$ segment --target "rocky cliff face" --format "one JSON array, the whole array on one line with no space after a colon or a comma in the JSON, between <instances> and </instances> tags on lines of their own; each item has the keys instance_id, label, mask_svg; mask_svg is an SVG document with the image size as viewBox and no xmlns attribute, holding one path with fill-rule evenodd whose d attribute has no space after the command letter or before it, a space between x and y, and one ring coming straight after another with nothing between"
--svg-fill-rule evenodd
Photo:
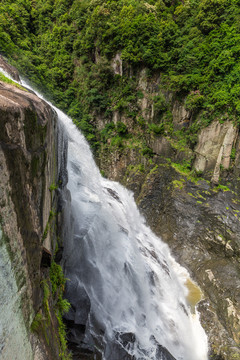
<instances>
[{"instance_id":1,"label":"rocky cliff face","mask_svg":"<svg viewBox=\"0 0 240 360\"><path fill-rule=\"evenodd\" d=\"M168 243L176 259L188 269L203 291L205 299L199 304L203 325L209 337L210 353L211 359L223 359L227 360L240 358L240 344L239 340L240 322L239 291L240 285L239 281L240 267L239 261L240 231L239 168L240 150L239 146L240 142L239 129L233 121L218 119L209 124L200 125L190 146L177 137L180 129L189 129L192 124L200 124L200 114L195 114L187 108L185 101L161 86L161 78L156 74L149 78L143 69L138 74L138 90L144 94L138 102L138 112L150 125L156 122L156 107L153 100L157 96L163 98L171 116L167 118L159 114L160 122L166 127L171 127L171 133L165 131L153 132L141 129L135 120L123 113L115 112L112 118L114 122L120 121L127 125L131 134L142 134L149 149L147 156L136 146L129 145L129 139L126 146L107 148L101 147L99 165L107 176L122 183L134 192L137 203L152 229ZM112 65L115 73L122 74L122 64L115 60ZM104 128L104 118L96 119L99 129Z\"/></svg>"},{"instance_id":2,"label":"rocky cliff face","mask_svg":"<svg viewBox=\"0 0 240 360\"><path fill-rule=\"evenodd\" d=\"M50 192L51 185L57 183L57 169L56 146L57 141L56 124L56 116L52 108L34 94L1 81L0 86L0 118L1 122L0 145L0 248L0 261L1 294L0 301L1 323L0 332L0 356L2 360L17 359L29 359L41 360L58 358L59 345L55 333L57 328L51 305L50 310L49 325L45 327L45 337L43 331L34 332L32 328L38 324L34 320L35 314L44 314L43 301L44 295L42 287L43 281L47 282L49 259L55 248L53 231L50 242L51 222L54 222L53 216L56 209L56 198L54 191Z\"/></svg>"}]
</instances>

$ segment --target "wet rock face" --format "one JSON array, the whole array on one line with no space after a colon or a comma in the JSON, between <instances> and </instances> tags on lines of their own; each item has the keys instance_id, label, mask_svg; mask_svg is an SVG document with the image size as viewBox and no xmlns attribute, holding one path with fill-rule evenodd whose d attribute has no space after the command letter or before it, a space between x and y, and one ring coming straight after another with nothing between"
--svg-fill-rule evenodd
<instances>
[{"instance_id":1,"label":"wet rock face","mask_svg":"<svg viewBox=\"0 0 240 360\"><path fill-rule=\"evenodd\" d=\"M1 124L0 141L0 225L3 235L1 239L1 244L6 247L9 258L12 280L15 285L11 287L12 292L2 305L8 307L0 310L6 312L16 303L17 311L15 319L19 319L19 331L22 335L23 348L29 351L21 355L27 360L32 360L33 355L35 360L47 358L51 360L51 356L40 343L38 338L29 331L31 323L42 302L42 294L40 289L41 275L41 263L43 251L43 239L45 256L44 267L49 266L49 258L53 249L49 240L49 235L43 238L43 234L48 220L50 211L54 205L54 201L51 197L49 190L50 185L57 182L57 161L55 157L56 131L56 117L54 112L47 104L32 93L21 90L13 86L0 81L0 120ZM0 357L8 359L13 358L10 354L12 350L16 355L21 347L16 338L5 337L0 331L0 337L3 344L0 350ZM10 331L11 325L9 321L5 330L5 335Z\"/></svg>"},{"instance_id":2,"label":"wet rock face","mask_svg":"<svg viewBox=\"0 0 240 360\"><path fill-rule=\"evenodd\" d=\"M116 336L116 342L112 343L107 343L104 355L106 359L123 360L137 360L135 356L132 356L127 353L125 349L131 349L131 347L133 347L135 340L135 335L131 333L116 333L115 338ZM169 352L167 349L160 345L158 345L156 356L156 360L176 360Z\"/></svg>"}]
</instances>

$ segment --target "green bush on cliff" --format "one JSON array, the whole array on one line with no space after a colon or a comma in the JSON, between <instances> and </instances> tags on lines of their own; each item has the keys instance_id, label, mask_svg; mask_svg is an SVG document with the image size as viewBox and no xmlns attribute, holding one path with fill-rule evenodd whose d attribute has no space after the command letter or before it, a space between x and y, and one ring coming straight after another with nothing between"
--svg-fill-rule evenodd
<instances>
[{"instance_id":1,"label":"green bush on cliff","mask_svg":"<svg viewBox=\"0 0 240 360\"><path fill-rule=\"evenodd\" d=\"M50 271L50 279L52 288L52 292L53 296L55 295L57 290L61 293L64 291L66 280L63 273L61 266L57 264L53 261L51 264Z\"/></svg>"},{"instance_id":2,"label":"green bush on cliff","mask_svg":"<svg viewBox=\"0 0 240 360\"><path fill-rule=\"evenodd\" d=\"M65 299L63 297L64 288L65 288L66 279L63 273L61 266L52 261L50 269L50 278L53 298L56 304L55 307L55 314L57 318L58 322L58 333L60 341L60 347L61 349L60 356L62 360L71 360L71 355L68 353L66 335L66 327L64 323L62 318L63 314L69 311L70 307L70 303Z\"/></svg>"},{"instance_id":3,"label":"green bush on cliff","mask_svg":"<svg viewBox=\"0 0 240 360\"><path fill-rule=\"evenodd\" d=\"M163 123L159 125L152 123L153 124L149 124L149 130L155 134L158 135L160 135L164 133L164 125Z\"/></svg>"}]
</instances>

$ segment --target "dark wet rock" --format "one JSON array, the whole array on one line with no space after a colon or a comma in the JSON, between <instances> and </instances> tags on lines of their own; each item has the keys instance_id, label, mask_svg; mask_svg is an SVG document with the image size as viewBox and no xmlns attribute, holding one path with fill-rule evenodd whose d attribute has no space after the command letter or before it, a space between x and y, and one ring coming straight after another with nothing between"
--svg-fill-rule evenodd
<instances>
[{"instance_id":1,"label":"dark wet rock","mask_svg":"<svg viewBox=\"0 0 240 360\"><path fill-rule=\"evenodd\" d=\"M137 359L134 356L130 355L128 351L125 349L131 350L133 347L134 343L136 340L135 334L131 333L116 333L115 335L115 339L112 341L107 342L104 353L105 358L108 360L112 359L119 360L133 360Z\"/></svg>"},{"instance_id":2,"label":"dark wet rock","mask_svg":"<svg viewBox=\"0 0 240 360\"><path fill-rule=\"evenodd\" d=\"M91 305L90 300L85 290L79 283L77 279L75 280L67 281L65 295L70 303L71 307L69 311L64 316L64 321L68 329L67 334L68 346L69 350L73 353L73 359L95 359L94 355L96 352L93 339L90 337L86 338L86 333L85 335L87 321L89 316Z\"/></svg>"},{"instance_id":3,"label":"dark wet rock","mask_svg":"<svg viewBox=\"0 0 240 360\"><path fill-rule=\"evenodd\" d=\"M119 202L121 203L121 201L118 195L114 190L110 188L106 188L109 194L115 199Z\"/></svg>"},{"instance_id":4,"label":"dark wet rock","mask_svg":"<svg viewBox=\"0 0 240 360\"><path fill-rule=\"evenodd\" d=\"M156 358L158 360L176 360L169 352L166 348L160 345L158 345L157 353Z\"/></svg>"},{"instance_id":5,"label":"dark wet rock","mask_svg":"<svg viewBox=\"0 0 240 360\"><path fill-rule=\"evenodd\" d=\"M70 321L72 321L73 324L85 326L87 322L90 310L91 305L90 300L84 288L79 284L77 280L75 282L72 280L67 282L65 294L67 298L71 305L71 308L69 312L64 316L65 320Z\"/></svg>"},{"instance_id":6,"label":"dark wet rock","mask_svg":"<svg viewBox=\"0 0 240 360\"><path fill-rule=\"evenodd\" d=\"M60 263L61 260L63 255L63 246L60 246L57 251L54 257L54 259L56 263Z\"/></svg>"},{"instance_id":7,"label":"dark wet rock","mask_svg":"<svg viewBox=\"0 0 240 360\"><path fill-rule=\"evenodd\" d=\"M42 252L41 267L50 267L51 265L52 256L51 252L44 247L43 246Z\"/></svg>"},{"instance_id":8,"label":"dark wet rock","mask_svg":"<svg viewBox=\"0 0 240 360\"><path fill-rule=\"evenodd\" d=\"M136 338L133 333L116 333L115 337L115 341L108 342L104 351L104 355L107 360L140 360L131 354L131 349L133 349ZM156 360L176 360L169 352L165 347L156 343L157 347ZM141 351L144 357L144 358L148 358L148 354L142 349Z\"/></svg>"}]
</instances>

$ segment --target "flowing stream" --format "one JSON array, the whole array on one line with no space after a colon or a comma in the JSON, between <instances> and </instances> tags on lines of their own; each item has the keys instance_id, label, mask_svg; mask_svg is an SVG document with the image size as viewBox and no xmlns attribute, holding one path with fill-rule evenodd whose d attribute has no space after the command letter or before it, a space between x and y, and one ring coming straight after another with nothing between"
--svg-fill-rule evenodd
<instances>
[{"instance_id":1,"label":"flowing stream","mask_svg":"<svg viewBox=\"0 0 240 360\"><path fill-rule=\"evenodd\" d=\"M102 177L95 163L88 144L70 118L55 108L58 114L61 140L59 151L64 151L67 163L68 180L67 184L68 194L68 206L65 211L65 224L64 265L66 278L71 279L68 283L70 299L74 306L74 322L81 324L83 316L82 311L82 303L78 298L79 293L84 293L89 310L86 318L85 341L92 341L98 346L102 360L122 360L126 359L147 360L163 360L167 359L186 360L206 360L208 348L206 335L200 324L197 311L194 315L187 301L188 290L184 284L188 276L187 271L177 264L171 255L168 246L151 231L140 214L134 201L132 193L119 184ZM26 83L22 85L29 87Z\"/></svg>"}]
</instances>

